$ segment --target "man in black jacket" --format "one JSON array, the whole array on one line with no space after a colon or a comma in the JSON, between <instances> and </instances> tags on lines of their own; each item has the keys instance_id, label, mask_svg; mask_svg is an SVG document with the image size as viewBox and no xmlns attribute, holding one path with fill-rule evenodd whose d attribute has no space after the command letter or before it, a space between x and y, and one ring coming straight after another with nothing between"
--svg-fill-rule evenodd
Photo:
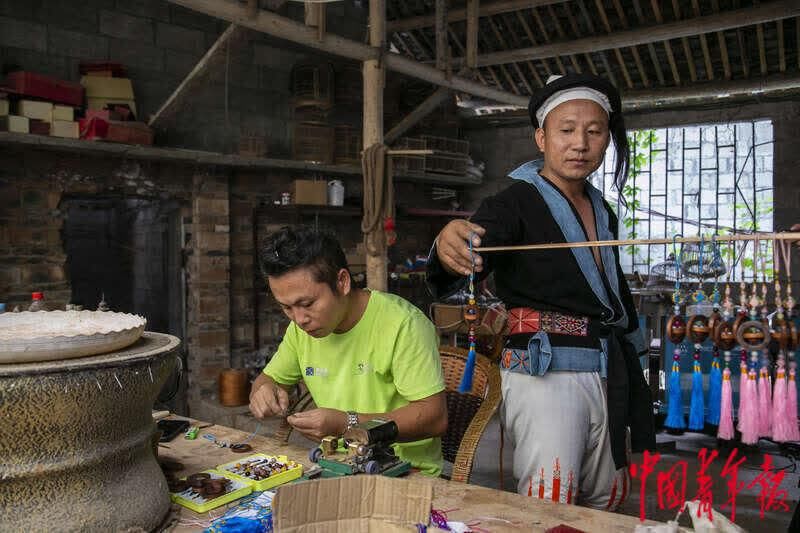
<instances>
[{"instance_id":1,"label":"man in black jacket","mask_svg":"<svg viewBox=\"0 0 800 533\"><path fill-rule=\"evenodd\" d=\"M453 221L441 231L432 250L428 270L428 281L436 296L445 296L461 287L474 262L478 280L494 271L497 293L508 311L508 336L501 360L504 423L514 444L514 470L519 494L604 509L615 509L629 493L627 430L634 451L655 448L652 402L638 358L646 349L631 295L622 271L616 247L577 247L539 251L472 254L467 244L470 239L475 247L617 239L617 218L598 190L586 180L601 164L612 137L616 148L615 186L621 191L627 174L628 150L619 94L606 80L591 75L569 75L552 79L532 97L529 107L536 143L544 158L524 164L509 174L516 181L504 191L485 199L470 221Z\"/></svg>"}]
</instances>

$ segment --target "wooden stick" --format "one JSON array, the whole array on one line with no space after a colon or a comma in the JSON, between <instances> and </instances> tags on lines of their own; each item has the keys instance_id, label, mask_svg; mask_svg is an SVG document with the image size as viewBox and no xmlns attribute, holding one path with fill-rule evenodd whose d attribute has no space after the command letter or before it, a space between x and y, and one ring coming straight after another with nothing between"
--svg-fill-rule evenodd
<instances>
[{"instance_id":1,"label":"wooden stick","mask_svg":"<svg viewBox=\"0 0 800 533\"><path fill-rule=\"evenodd\" d=\"M704 237L680 237L675 239L667 238L636 240L606 240L541 244L509 246L479 247L474 248L474 252L520 251L572 248L599 247L612 246L635 245L663 244L712 242L712 238ZM716 237L715 242L722 242L768 240L800 240L800 232L784 232L780 233L769 233L738 235L721 235Z\"/></svg>"}]
</instances>

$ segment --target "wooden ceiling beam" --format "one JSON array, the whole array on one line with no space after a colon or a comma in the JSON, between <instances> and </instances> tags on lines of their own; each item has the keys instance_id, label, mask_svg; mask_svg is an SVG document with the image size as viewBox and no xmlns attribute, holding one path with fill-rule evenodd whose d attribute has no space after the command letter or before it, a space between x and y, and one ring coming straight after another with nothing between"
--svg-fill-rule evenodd
<instances>
[{"instance_id":1,"label":"wooden ceiling beam","mask_svg":"<svg viewBox=\"0 0 800 533\"><path fill-rule=\"evenodd\" d=\"M464 56L465 54L465 49L459 40L453 29L451 25L447 27L451 40L455 45L461 55ZM478 68L474 68L472 71L474 74L481 82L484 86L489 86L489 83ZM476 47L477 49L477 42Z\"/></svg>"},{"instance_id":2,"label":"wooden ceiling beam","mask_svg":"<svg viewBox=\"0 0 800 533\"><path fill-rule=\"evenodd\" d=\"M516 73L518 77L525 87L529 95L533 93L533 90L528 81L526 76L525 76L517 63L511 63L512 67ZM503 48L509 47L506 41L503 37L496 23L492 17L487 17L491 28L497 39ZM518 45L518 39L508 26L506 25L509 30L509 35L513 37Z\"/></svg>"},{"instance_id":3,"label":"wooden ceiling beam","mask_svg":"<svg viewBox=\"0 0 800 533\"><path fill-rule=\"evenodd\" d=\"M471 69L477 68L479 19L479 0L467 0L466 39L466 65Z\"/></svg>"},{"instance_id":4,"label":"wooden ceiling beam","mask_svg":"<svg viewBox=\"0 0 800 533\"><path fill-rule=\"evenodd\" d=\"M697 81L697 74L693 54L688 37L681 37L681 42L687 62L691 82L693 83ZM682 18L680 9L679 0L672 0L672 4L676 19L679 20Z\"/></svg>"},{"instance_id":5,"label":"wooden ceiling beam","mask_svg":"<svg viewBox=\"0 0 800 533\"><path fill-rule=\"evenodd\" d=\"M723 13L701 16L696 18L618 32L610 35L588 37L529 48L489 53L479 57L479 65L493 65L521 61L527 59L539 59L574 53L603 50L662 41L740 27L744 25L752 25L800 15L800 3L795 0L779 0L753 7L727 11ZM580 6L583 0L578 0Z\"/></svg>"},{"instance_id":6,"label":"wooden ceiling beam","mask_svg":"<svg viewBox=\"0 0 800 533\"><path fill-rule=\"evenodd\" d=\"M569 0L501 0L489 3L481 3L479 10L479 17L485 17L532 7L541 6L558 3L562 3ZM409 31L409 30L435 26L435 15L423 15L419 16L387 21L387 32ZM448 23L463 21L467 19L467 8L449 10L447 18Z\"/></svg>"},{"instance_id":7,"label":"wooden ceiling beam","mask_svg":"<svg viewBox=\"0 0 800 533\"><path fill-rule=\"evenodd\" d=\"M611 68L606 53L600 48L592 47L592 50L586 50L596 52L599 56L601 61L606 71L606 76L613 85L619 86L615 76ZM584 19L591 34L595 34L595 29L590 15L583 0L577 0L579 9ZM595 39L595 37L589 37L583 40ZM608 47L612 49L617 47Z\"/></svg>"},{"instance_id":8,"label":"wooden ceiling beam","mask_svg":"<svg viewBox=\"0 0 800 533\"><path fill-rule=\"evenodd\" d=\"M714 75L713 66L705 34L700 34L699 36L705 64L706 76L709 81L714 79ZM700 17L701 13L698 0L692 0L692 6L695 17Z\"/></svg>"},{"instance_id":9,"label":"wooden ceiling beam","mask_svg":"<svg viewBox=\"0 0 800 533\"><path fill-rule=\"evenodd\" d=\"M650 87L649 79L646 72L637 47L632 45L631 50L638 72L644 86L645 87ZM620 0L613 0L613 5L623 27L626 31L629 27L628 19L622 6Z\"/></svg>"},{"instance_id":10,"label":"wooden ceiling beam","mask_svg":"<svg viewBox=\"0 0 800 533\"><path fill-rule=\"evenodd\" d=\"M626 83L629 89L633 87L632 80L630 76L619 48L615 48L614 52ZM608 34L612 34L612 31L607 14L603 5L602 0L595 0L595 4L600 16L602 22Z\"/></svg>"},{"instance_id":11,"label":"wooden ceiling beam","mask_svg":"<svg viewBox=\"0 0 800 533\"><path fill-rule=\"evenodd\" d=\"M647 43L646 45L651 62L654 68L659 85L664 86L665 84L665 79L661 68L661 64L656 51L655 47L653 43ZM644 14L639 0L633 0L634 9L640 24L646 24L646 18Z\"/></svg>"},{"instance_id":12,"label":"wooden ceiling beam","mask_svg":"<svg viewBox=\"0 0 800 533\"><path fill-rule=\"evenodd\" d=\"M718 31L717 34L718 43L720 50L723 67L723 74L725 79L731 79L731 69L725 36L723 31ZM711 0L712 9L714 13L718 13L720 10L718 0Z\"/></svg>"},{"instance_id":13,"label":"wooden ceiling beam","mask_svg":"<svg viewBox=\"0 0 800 533\"><path fill-rule=\"evenodd\" d=\"M387 69L431 83L499 102L522 107L526 107L529 99L482 85L476 82L456 76L451 76L432 67L396 53L382 52L380 48L374 47L327 32L322 39L318 39L317 31L299 22L262 9L254 19L248 15L246 5L210 0L167 0L171 3L257 31L334 55L358 61L366 61L381 58Z\"/></svg>"},{"instance_id":14,"label":"wooden ceiling beam","mask_svg":"<svg viewBox=\"0 0 800 533\"><path fill-rule=\"evenodd\" d=\"M777 27L778 52L779 56L779 71L783 74L786 70L786 59L784 38L784 29L782 20L776 21Z\"/></svg>"},{"instance_id":15,"label":"wooden ceiling beam","mask_svg":"<svg viewBox=\"0 0 800 533\"><path fill-rule=\"evenodd\" d=\"M697 104L708 102L720 103L745 98L752 98L758 95L781 93L789 94L800 93L800 73L788 76L776 76L747 80L722 81L714 83L705 82L666 90L661 89L645 91L636 91L622 94L623 110L651 109L676 105Z\"/></svg>"},{"instance_id":16,"label":"wooden ceiling beam","mask_svg":"<svg viewBox=\"0 0 800 533\"><path fill-rule=\"evenodd\" d=\"M566 14L571 27L576 38L580 38L582 36L578 26L577 21L574 16L571 9L570 4L564 4L564 10ZM583 56L589 66L590 71L595 75L597 75L596 68L593 61L591 57L588 53L584 53ZM576 55L571 55L571 57L576 57Z\"/></svg>"},{"instance_id":17,"label":"wooden ceiling beam","mask_svg":"<svg viewBox=\"0 0 800 533\"><path fill-rule=\"evenodd\" d=\"M760 70L762 76L767 74L768 68L766 57L765 40L764 33L763 24L759 23L756 26L757 39L759 52ZM761 3L757 0L754 0L754 5L758 6Z\"/></svg>"},{"instance_id":18,"label":"wooden ceiling beam","mask_svg":"<svg viewBox=\"0 0 800 533\"><path fill-rule=\"evenodd\" d=\"M548 13L552 20L557 33L560 39L565 39L566 35L556 13L553 5L548 5L547 7ZM555 59L557 65L562 75L566 75L566 70L563 64L562 60L560 56L556 56Z\"/></svg>"},{"instance_id":19,"label":"wooden ceiling beam","mask_svg":"<svg viewBox=\"0 0 800 533\"><path fill-rule=\"evenodd\" d=\"M681 79L669 40L665 40L663 44L670 68L673 75L673 79L676 85L681 85ZM663 24L663 18L660 10L659 1L661 0L651 0L651 5L654 12L657 23Z\"/></svg>"},{"instance_id":20,"label":"wooden ceiling beam","mask_svg":"<svg viewBox=\"0 0 800 533\"><path fill-rule=\"evenodd\" d=\"M545 43L549 43L550 41L547 29L536 7L531 8L531 13L538 27L542 37ZM544 68L546 73L548 77L553 75L553 71L551 69L548 61L543 57L540 62Z\"/></svg>"},{"instance_id":21,"label":"wooden ceiling beam","mask_svg":"<svg viewBox=\"0 0 800 533\"><path fill-rule=\"evenodd\" d=\"M449 50L447 30L447 23L446 19L448 10L448 0L436 0L435 5L436 12L435 17L436 21L435 28L435 37L436 45L435 49L436 57L436 67L440 70L446 70L449 65Z\"/></svg>"}]
</instances>

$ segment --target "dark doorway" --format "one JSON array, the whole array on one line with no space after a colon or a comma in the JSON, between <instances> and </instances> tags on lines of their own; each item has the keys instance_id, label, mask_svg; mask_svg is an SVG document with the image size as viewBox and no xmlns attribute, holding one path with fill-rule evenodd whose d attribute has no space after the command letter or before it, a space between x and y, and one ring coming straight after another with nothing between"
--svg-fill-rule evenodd
<instances>
[{"instance_id":1,"label":"dark doorway","mask_svg":"<svg viewBox=\"0 0 800 533\"><path fill-rule=\"evenodd\" d=\"M103 296L111 309L115 311L139 314L148 319L147 330L168 333L184 338L183 316L184 300L182 263L181 259L180 208L175 202L152 199L112 197L98 198L66 197L60 205L65 215L63 240L67 258L67 269L72 288L72 303L82 305L86 309L95 309Z\"/></svg>"}]
</instances>

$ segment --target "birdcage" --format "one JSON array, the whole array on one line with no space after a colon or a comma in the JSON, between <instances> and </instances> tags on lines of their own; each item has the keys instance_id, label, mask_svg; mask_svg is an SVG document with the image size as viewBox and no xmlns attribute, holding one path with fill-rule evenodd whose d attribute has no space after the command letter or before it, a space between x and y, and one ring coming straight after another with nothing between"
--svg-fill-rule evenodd
<instances>
[{"instance_id":1,"label":"birdcage","mask_svg":"<svg viewBox=\"0 0 800 533\"><path fill-rule=\"evenodd\" d=\"M291 74L291 81L292 103L295 107L317 107L323 109L330 109L334 102L334 71L331 63L298 63L293 68Z\"/></svg>"},{"instance_id":2,"label":"birdcage","mask_svg":"<svg viewBox=\"0 0 800 533\"><path fill-rule=\"evenodd\" d=\"M681 269L684 276L700 280L720 277L727 272L727 268L721 256L719 246L716 242L708 240L697 243L689 243L683 246L681 253Z\"/></svg>"},{"instance_id":3,"label":"birdcage","mask_svg":"<svg viewBox=\"0 0 800 533\"><path fill-rule=\"evenodd\" d=\"M646 287L648 292L669 292L674 290L675 282L679 275L679 268L674 254L670 254L666 261L657 264L652 266L649 271Z\"/></svg>"},{"instance_id":4,"label":"birdcage","mask_svg":"<svg viewBox=\"0 0 800 533\"><path fill-rule=\"evenodd\" d=\"M336 125L334 129L335 131L335 142L334 161L338 164L360 164L361 160L362 138L360 130L353 126L349 125Z\"/></svg>"}]
</instances>

